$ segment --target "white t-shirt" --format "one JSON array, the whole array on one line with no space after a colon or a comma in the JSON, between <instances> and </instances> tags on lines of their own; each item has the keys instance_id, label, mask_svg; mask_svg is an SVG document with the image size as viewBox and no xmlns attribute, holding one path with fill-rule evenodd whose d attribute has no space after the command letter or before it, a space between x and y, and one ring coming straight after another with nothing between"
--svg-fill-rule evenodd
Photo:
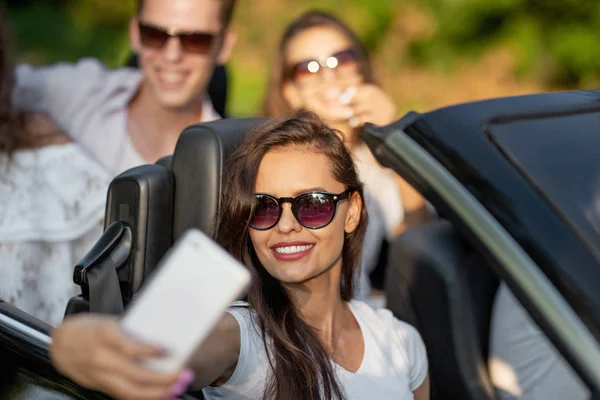
<instances>
[{"instance_id":1,"label":"white t-shirt","mask_svg":"<svg viewBox=\"0 0 600 400\"><path fill-rule=\"evenodd\" d=\"M395 318L389 310L374 310L363 302L350 301L350 307L362 331L365 347L363 360L358 370L353 373L334 363L335 368L348 400L384 400L388 399L399 400L413 399L413 392L423 383L428 371L428 363L425 347L419 334L415 328ZM239 400L262 399L270 367L260 334L253 322L253 314L247 307L237 307L229 310L239 323L241 334L241 344L239 358L235 371L227 383L219 387L208 387L203 390L206 400L218 399Z\"/></svg>"}]
</instances>

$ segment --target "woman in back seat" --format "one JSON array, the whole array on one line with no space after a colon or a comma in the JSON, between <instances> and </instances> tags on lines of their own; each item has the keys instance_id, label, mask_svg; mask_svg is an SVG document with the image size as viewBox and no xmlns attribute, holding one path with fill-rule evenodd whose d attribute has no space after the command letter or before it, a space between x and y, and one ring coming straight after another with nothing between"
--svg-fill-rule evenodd
<instances>
[{"instance_id":1,"label":"woman in back seat","mask_svg":"<svg viewBox=\"0 0 600 400\"><path fill-rule=\"evenodd\" d=\"M361 126L368 122L378 125L390 124L397 118L395 103L376 83L373 70L366 48L348 26L331 14L313 11L302 15L289 24L282 37L273 60L264 113L269 116L276 116L295 109L306 109L314 112L330 126L342 132L348 147L355 159L360 179L365 185L366 203L369 213L382 221L381 231L377 226L371 227L365 247L366 256L379 250L382 239L392 240L408 227L423 221L428 215L423 197L393 171L380 165L358 135ZM375 266L375 262L365 259L364 264L367 273ZM379 234L379 243L375 240Z\"/></svg>"},{"instance_id":2,"label":"woman in back seat","mask_svg":"<svg viewBox=\"0 0 600 400\"><path fill-rule=\"evenodd\" d=\"M362 302L351 300L361 252L367 218L363 203L362 188L352 159L339 134L325 125L313 113L303 112L270 121L254 130L228 160L218 237L220 243L252 271L254 278L246 304L233 306L193 357L190 366L195 373L195 386L202 388L206 399L364 399L425 400L429 398L427 355L419 333L411 326L398 320L387 310L374 310ZM103 391L117 398L157 399L180 395L194 378L190 370L173 375L164 375L142 368L139 358L160 354L160 350L133 341L121 332L117 320L109 317L84 315L71 317L54 331L51 353L55 366L62 372L84 386Z\"/></svg>"},{"instance_id":3,"label":"woman in back seat","mask_svg":"<svg viewBox=\"0 0 600 400\"><path fill-rule=\"evenodd\" d=\"M102 234L106 190L110 181L109 176L71 141L53 121L41 114L20 115L13 109L11 99L14 83L12 55L7 24L0 10L0 298L51 325L57 324L62 320L69 298L81 292L80 288L73 283L73 267Z\"/></svg>"}]
</instances>

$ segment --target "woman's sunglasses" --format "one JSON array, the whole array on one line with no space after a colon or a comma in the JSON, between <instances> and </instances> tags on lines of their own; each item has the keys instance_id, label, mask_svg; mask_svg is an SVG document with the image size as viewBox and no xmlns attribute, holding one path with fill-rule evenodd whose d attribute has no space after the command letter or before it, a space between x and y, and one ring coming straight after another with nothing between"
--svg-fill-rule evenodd
<instances>
[{"instance_id":1,"label":"woman's sunglasses","mask_svg":"<svg viewBox=\"0 0 600 400\"><path fill-rule=\"evenodd\" d=\"M353 190L347 190L339 194L320 192L313 192L305 193L293 198L289 197L276 198L270 195L264 194L256 194L256 202L253 215L249 224L250 227L257 230L267 230L272 228L278 223L283 211L282 207L284 203L291 203L291 209L294 216L301 225L309 229L320 229L330 224L335 216L338 202L349 198Z\"/></svg>"},{"instance_id":2,"label":"woman's sunglasses","mask_svg":"<svg viewBox=\"0 0 600 400\"><path fill-rule=\"evenodd\" d=\"M287 75L288 79L299 80L316 77L318 72L324 68L335 69L340 73L348 72L351 70L356 71L358 58L355 49L346 49L318 60L316 59L305 60L294 64L289 67L287 71Z\"/></svg>"},{"instance_id":3,"label":"woman's sunglasses","mask_svg":"<svg viewBox=\"0 0 600 400\"><path fill-rule=\"evenodd\" d=\"M140 36L142 44L145 47L156 49L162 49L169 38L173 37L178 38L183 48L186 52L198 54L205 54L209 53L211 49L216 36L212 33L194 32L181 32L175 33L169 30L146 24L140 22L139 25Z\"/></svg>"}]
</instances>

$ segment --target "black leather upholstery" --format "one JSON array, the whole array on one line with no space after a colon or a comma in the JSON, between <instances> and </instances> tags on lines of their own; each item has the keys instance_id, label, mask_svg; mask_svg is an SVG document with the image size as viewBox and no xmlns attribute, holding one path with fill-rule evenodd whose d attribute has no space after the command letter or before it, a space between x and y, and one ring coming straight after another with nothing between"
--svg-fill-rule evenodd
<instances>
[{"instance_id":1,"label":"black leather upholstery","mask_svg":"<svg viewBox=\"0 0 600 400\"><path fill-rule=\"evenodd\" d=\"M122 258L125 252L125 263L117 267L120 293L107 293L97 290L92 291L112 298L102 298L102 304L113 304L121 298L125 306L135 297L144 281L151 273L170 246L189 227L199 228L211 236L215 236L217 216L220 206L220 194L223 169L226 158L243 139L246 132L265 119L243 119L239 120L221 120L192 126L185 129L178 141L174 155L161 158L156 165L144 165L125 171L112 181L108 191L105 222L105 228L116 222L122 222L130 234L127 244L122 240L110 248ZM66 315L89 311L89 290L82 282L83 295L72 298L67 307ZM94 254L93 259L99 261L115 258L108 251L101 254Z\"/></svg>"},{"instance_id":2,"label":"black leather upholstery","mask_svg":"<svg viewBox=\"0 0 600 400\"><path fill-rule=\"evenodd\" d=\"M487 370L487 362L490 315L498 281L482 259L458 236L450 223L443 220L435 220L424 225L412 228L391 244L386 289L388 306L397 317L414 325L420 332L427 348L430 366L432 400L451 399L489 400L494 398Z\"/></svg>"},{"instance_id":3,"label":"black leather upholstery","mask_svg":"<svg viewBox=\"0 0 600 400\"><path fill-rule=\"evenodd\" d=\"M157 264L172 243L173 190L174 185L172 173L167 169L159 165L143 165L126 171L114 178L108 189L103 235L96 244L77 265L74 272L74 281L82 287L82 295L70 299L64 314L68 315L90 311L90 297L94 311L109 313L122 312L123 308L120 304L127 305L139 290L143 282ZM117 222L122 223L128 234L118 238L112 238L108 227ZM82 273L93 270L99 280L89 283ZM97 246L102 242L111 242L111 246ZM109 303L119 307L103 308Z\"/></svg>"},{"instance_id":4,"label":"black leather upholstery","mask_svg":"<svg viewBox=\"0 0 600 400\"><path fill-rule=\"evenodd\" d=\"M127 281L123 295L128 301L138 292L145 278L159 261L170 246L172 241L173 179L171 172L159 165L145 165L128 170L121 174L111 182L107 198L105 228L115 221L120 221L131 228L133 239L133 247L126 268L119 269L120 281Z\"/></svg>"},{"instance_id":5,"label":"black leather upholstery","mask_svg":"<svg viewBox=\"0 0 600 400\"><path fill-rule=\"evenodd\" d=\"M172 168L172 162L173 156L171 155L160 158L156 163L156 165L159 165L168 170L171 170Z\"/></svg>"},{"instance_id":6,"label":"black leather upholstery","mask_svg":"<svg viewBox=\"0 0 600 400\"><path fill-rule=\"evenodd\" d=\"M173 158L172 170L175 177L175 202L173 228L174 241L188 228L195 227L213 237L216 232L216 220L220 207L220 192L224 163L227 157L243 139L246 132L265 119L257 118L251 119L228 119L195 125L185 129L178 141Z\"/></svg>"}]
</instances>

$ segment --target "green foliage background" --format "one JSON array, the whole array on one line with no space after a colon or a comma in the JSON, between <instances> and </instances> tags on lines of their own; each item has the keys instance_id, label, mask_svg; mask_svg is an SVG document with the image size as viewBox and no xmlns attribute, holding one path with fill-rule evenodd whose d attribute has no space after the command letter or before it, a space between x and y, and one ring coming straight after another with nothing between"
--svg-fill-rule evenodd
<instances>
[{"instance_id":1,"label":"green foliage background","mask_svg":"<svg viewBox=\"0 0 600 400\"><path fill-rule=\"evenodd\" d=\"M269 60L279 36L288 22L307 8L317 8L335 12L354 27L377 58L389 60L381 67L395 73L403 67L423 69L438 74L451 74L462 63L475 63L493 47L506 46L515 59L512 74L519 79L531 80L545 88L573 88L598 86L600 78L600 0L291 0L239 0L234 25L240 37L229 66L232 77L229 110L232 115L249 115L258 112L268 73ZM110 66L120 66L129 56L127 23L134 10L134 0L5 0L9 7L9 17L15 33L20 59L35 64L70 61L87 56L98 57ZM397 26L400 22L410 25L418 34L399 37ZM407 10L417 10L423 18L403 20ZM395 79L388 79L386 85L394 85Z\"/></svg>"},{"instance_id":2,"label":"green foliage background","mask_svg":"<svg viewBox=\"0 0 600 400\"><path fill-rule=\"evenodd\" d=\"M587 82L597 84L600 76L600 53L596 50L600 42L600 1L592 0L418 0L419 4L435 16L437 27L435 34L429 39L412 44L410 53L413 60L422 64L442 66L450 65L458 58L479 56L490 45L500 42L511 43L518 54L519 67L517 73L536 75L546 84L571 86L583 84Z\"/></svg>"}]
</instances>

